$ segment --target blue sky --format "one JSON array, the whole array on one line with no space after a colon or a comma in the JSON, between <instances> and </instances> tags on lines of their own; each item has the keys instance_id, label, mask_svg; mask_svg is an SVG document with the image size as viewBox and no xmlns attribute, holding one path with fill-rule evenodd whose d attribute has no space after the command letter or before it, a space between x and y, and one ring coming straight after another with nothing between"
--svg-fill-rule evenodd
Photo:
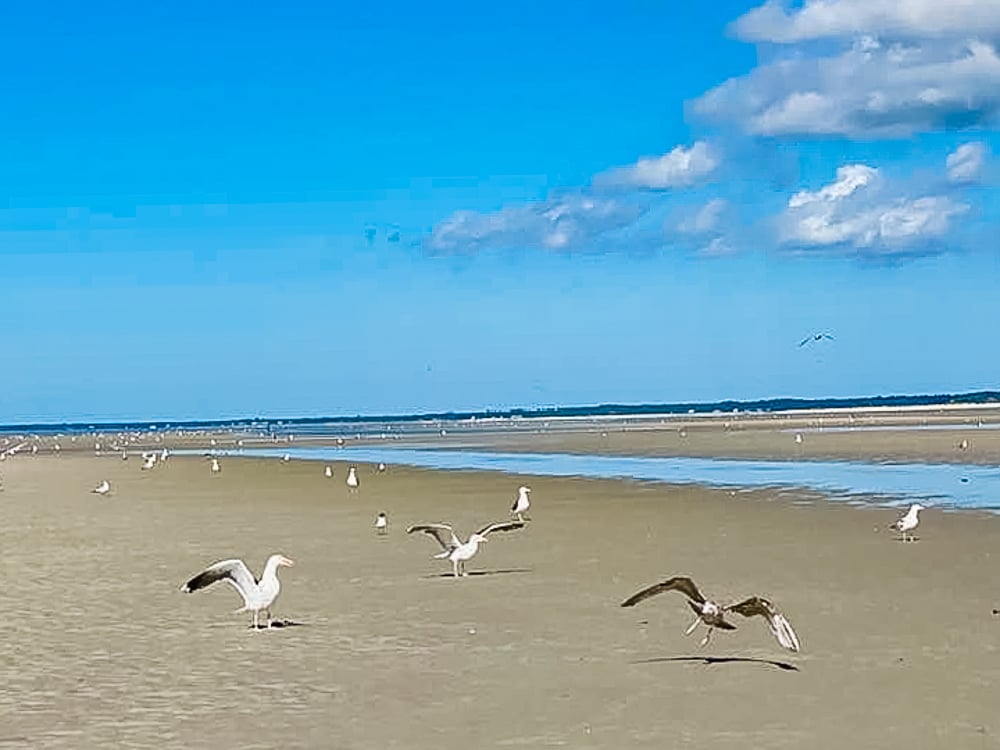
<instances>
[{"instance_id":1,"label":"blue sky","mask_svg":"<svg viewBox=\"0 0 1000 750\"><path fill-rule=\"evenodd\" d=\"M0 422L301 416L597 403L843 396L959 391L997 387L1000 254L996 241L1000 96L1000 7L992 0L846 0L683 4L636 0L616 3L371 4L353 10L301 3L294 11L263 3L182 3L122 12L110 3L26 5L9 10L0 34L0 262L5 318L0 337L5 359ZM836 337L799 348L798 341L816 330Z\"/></svg>"}]
</instances>

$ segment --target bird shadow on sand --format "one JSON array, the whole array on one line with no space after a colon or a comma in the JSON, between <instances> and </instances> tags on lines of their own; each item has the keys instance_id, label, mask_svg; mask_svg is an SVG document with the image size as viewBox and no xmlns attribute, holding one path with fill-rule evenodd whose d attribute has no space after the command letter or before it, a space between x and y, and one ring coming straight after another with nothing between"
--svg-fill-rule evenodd
<instances>
[{"instance_id":1,"label":"bird shadow on sand","mask_svg":"<svg viewBox=\"0 0 1000 750\"><path fill-rule=\"evenodd\" d=\"M468 577L490 576L495 575L523 574L532 572L532 569L526 568L512 568L508 569L478 570L466 572ZM424 577L429 579L446 578L455 578L451 572L444 572L446 573L433 574Z\"/></svg>"},{"instance_id":2,"label":"bird shadow on sand","mask_svg":"<svg viewBox=\"0 0 1000 750\"><path fill-rule=\"evenodd\" d=\"M672 662L700 663L704 665L712 666L724 664L736 664L740 663L759 664L774 667L786 671L800 671L798 667L789 662L749 657L725 656L700 656L656 657L634 661L633 664L646 664Z\"/></svg>"},{"instance_id":3,"label":"bird shadow on sand","mask_svg":"<svg viewBox=\"0 0 1000 750\"><path fill-rule=\"evenodd\" d=\"M277 629L284 628L305 626L305 623L286 619L281 620L273 619L271 624L270 629ZM252 625L248 626L248 629L267 630L270 628L265 624L259 624L256 628Z\"/></svg>"}]
</instances>

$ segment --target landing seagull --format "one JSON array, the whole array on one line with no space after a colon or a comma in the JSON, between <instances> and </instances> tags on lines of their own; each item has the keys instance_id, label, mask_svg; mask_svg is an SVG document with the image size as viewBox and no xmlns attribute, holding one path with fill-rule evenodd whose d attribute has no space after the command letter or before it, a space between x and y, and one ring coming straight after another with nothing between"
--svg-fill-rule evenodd
<instances>
[{"instance_id":1,"label":"landing seagull","mask_svg":"<svg viewBox=\"0 0 1000 750\"><path fill-rule=\"evenodd\" d=\"M907 512L891 525L889 529L900 531L902 535L901 541L912 541L916 538L910 533L919 525L918 513L925 508L921 504L916 503L911 505Z\"/></svg>"},{"instance_id":2,"label":"landing seagull","mask_svg":"<svg viewBox=\"0 0 1000 750\"><path fill-rule=\"evenodd\" d=\"M110 493L111 489L110 483L105 479L97 486L91 492L101 495L106 495Z\"/></svg>"},{"instance_id":3,"label":"landing seagull","mask_svg":"<svg viewBox=\"0 0 1000 750\"><path fill-rule=\"evenodd\" d=\"M263 574L259 580L255 578L243 561L239 559L233 559L216 562L183 584L180 591L190 593L209 586L219 580L224 580L232 585L240 594L244 602L244 606L235 612L248 611L252 612L252 628L259 628L260 611L265 612L268 629L272 626L271 607L280 592L280 583L277 576L278 566L292 566L295 562L281 554L272 554L266 561Z\"/></svg>"},{"instance_id":4,"label":"landing seagull","mask_svg":"<svg viewBox=\"0 0 1000 750\"><path fill-rule=\"evenodd\" d=\"M452 526L448 524L427 524L411 526L406 533L423 532L433 537L441 546L443 551L434 557L438 559L449 559L453 565L453 573L455 578L467 575L465 569L466 562L478 553L479 543L486 542L489 534L495 531L509 531L519 529L525 525L523 521L510 521L490 524L471 534L467 542L463 543L455 534Z\"/></svg>"},{"instance_id":5,"label":"landing seagull","mask_svg":"<svg viewBox=\"0 0 1000 750\"><path fill-rule=\"evenodd\" d=\"M735 612L746 617L759 615L766 618L772 633L782 647L797 653L800 647L798 639L788 620L766 598L754 596L737 603L724 606L705 598L690 577L676 576L651 586L638 592L622 603L622 607L631 607L648 598L667 591L678 590L688 598L688 604L698 616L684 634L689 636L699 624L705 624L708 630L700 646L708 645L713 629L735 630L735 626L725 620L726 612Z\"/></svg>"},{"instance_id":6,"label":"landing seagull","mask_svg":"<svg viewBox=\"0 0 1000 750\"><path fill-rule=\"evenodd\" d=\"M518 521L524 521L524 515L528 510L530 506L530 500L529 495L531 491L530 487L524 486L520 486L518 492L518 496L511 508L511 513L516 515Z\"/></svg>"}]
</instances>

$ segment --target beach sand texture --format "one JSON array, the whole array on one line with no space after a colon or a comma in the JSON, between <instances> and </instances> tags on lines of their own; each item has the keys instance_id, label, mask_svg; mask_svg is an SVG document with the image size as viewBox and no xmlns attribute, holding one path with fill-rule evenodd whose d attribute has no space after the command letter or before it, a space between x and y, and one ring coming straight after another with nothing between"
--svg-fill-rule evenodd
<instances>
[{"instance_id":1,"label":"beach sand texture","mask_svg":"<svg viewBox=\"0 0 1000 750\"><path fill-rule=\"evenodd\" d=\"M18 456L2 464L4 521L0 526L5 626L0 645L0 748L436 748L697 748L1000 747L1000 639L999 518L985 513L925 511L915 544L901 544L886 529L897 511L795 500L795 493L738 492L615 481L527 477L489 473L421 471L392 466L382 475L361 464L361 492L348 494L345 463L335 463L333 480L323 477L323 463L225 458L217 476L202 458L175 457L150 472L115 456ZM708 648L682 633L692 618L681 594L668 593L626 610L618 605L633 592L671 574L691 574L707 594L725 601L753 594L767 595L788 615L803 643L800 655L781 650L762 621L732 617L739 630L715 634ZM224 585L189 595L177 591L183 581L217 558L242 556L257 574L272 551L292 556L297 566L280 570L283 589L273 612L302 626L252 633L236 592ZM469 565L470 577L455 581L431 540L403 533L411 522L451 521L463 535L487 522L504 519L522 481L532 486L532 520L525 530L494 535ZM389 513L390 533L378 538L372 524L378 510ZM113 484L108 498L89 492L104 477Z\"/></svg>"}]
</instances>

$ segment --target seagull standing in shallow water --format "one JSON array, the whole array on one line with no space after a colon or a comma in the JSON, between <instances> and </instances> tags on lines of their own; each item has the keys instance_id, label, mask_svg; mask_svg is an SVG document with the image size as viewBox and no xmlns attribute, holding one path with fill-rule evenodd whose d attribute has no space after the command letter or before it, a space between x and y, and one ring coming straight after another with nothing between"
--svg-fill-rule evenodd
<instances>
[{"instance_id":1,"label":"seagull standing in shallow water","mask_svg":"<svg viewBox=\"0 0 1000 750\"><path fill-rule=\"evenodd\" d=\"M767 599L755 596L727 606L722 606L704 597L690 577L676 576L651 586L636 593L620 605L624 607L631 607L648 598L667 591L678 590L688 598L688 604L698 617L684 633L689 636L699 624L704 624L709 629L701 643L702 648L708 644L714 629L734 630L735 626L725 620L726 612L735 612L746 617L759 615L767 620L773 635L781 646L793 652L798 652L800 647L798 639L788 620Z\"/></svg>"},{"instance_id":2,"label":"seagull standing in shallow water","mask_svg":"<svg viewBox=\"0 0 1000 750\"><path fill-rule=\"evenodd\" d=\"M235 612L252 611L252 626L255 630L260 627L259 619L262 611L266 614L267 628L271 627L272 621L270 608L280 592L280 583L277 576L278 566L292 566L295 562L281 554L272 554L266 561L264 571L260 579L256 579L242 560L236 559L225 560L213 564L193 577L180 587L182 592L190 593L206 587L220 580L224 580L232 585L240 594L244 602L244 606Z\"/></svg>"},{"instance_id":3,"label":"seagull standing in shallow water","mask_svg":"<svg viewBox=\"0 0 1000 750\"><path fill-rule=\"evenodd\" d=\"M407 531L408 535L420 531L432 536L441 546L443 551L434 557L438 559L449 559L453 565L453 573L455 578L467 575L465 569L466 562L478 552L479 544L487 541L488 535L495 531L509 531L519 529L525 525L523 521L510 521L490 524L471 534L467 542L463 543L455 534L452 526L447 524L427 524L411 526Z\"/></svg>"},{"instance_id":4,"label":"seagull standing in shallow water","mask_svg":"<svg viewBox=\"0 0 1000 750\"><path fill-rule=\"evenodd\" d=\"M530 506L530 500L529 495L531 491L530 487L524 486L520 486L518 492L518 496L511 508L511 513L517 516L517 521L524 521L524 515L528 510Z\"/></svg>"},{"instance_id":5,"label":"seagull standing in shallow water","mask_svg":"<svg viewBox=\"0 0 1000 750\"><path fill-rule=\"evenodd\" d=\"M919 519L918 515L921 510L926 509L921 504L916 503L911 505L907 512L891 525L890 529L902 532L901 541L914 541L915 537L911 533L919 524Z\"/></svg>"}]
</instances>

